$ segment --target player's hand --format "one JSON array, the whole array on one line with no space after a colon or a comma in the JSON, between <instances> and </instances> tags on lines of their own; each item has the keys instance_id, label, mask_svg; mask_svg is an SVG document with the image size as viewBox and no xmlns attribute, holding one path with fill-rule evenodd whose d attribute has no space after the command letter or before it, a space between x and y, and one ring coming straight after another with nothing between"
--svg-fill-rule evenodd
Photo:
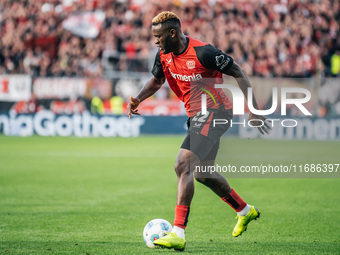
<instances>
[{"instance_id":1,"label":"player's hand","mask_svg":"<svg viewBox=\"0 0 340 255\"><path fill-rule=\"evenodd\" d=\"M263 116L259 115L256 115L252 113L250 113L249 118L250 124L256 127L262 135L267 134L269 134L269 130L273 129L269 126L269 124L270 120L267 120L267 118Z\"/></svg>"},{"instance_id":2,"label":"player's hand","mask_svg":"<svg viewBox=\"0 0 340 255\"><path fill-rule=\"evenodd\" d=\"M132 114L139 115L140 115L140 112L139 114L137 108L140 103L140 100L136 98L130 97L130 101L127 107L129 117L131 120Z\"/></svg>"}]
</instances>

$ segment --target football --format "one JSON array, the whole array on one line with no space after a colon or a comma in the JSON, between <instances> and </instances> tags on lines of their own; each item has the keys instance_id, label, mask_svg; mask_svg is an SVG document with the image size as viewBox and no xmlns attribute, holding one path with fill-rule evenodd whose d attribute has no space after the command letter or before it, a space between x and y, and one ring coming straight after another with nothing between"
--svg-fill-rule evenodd
<instances>
[{"instance_id":1,"label":"football","mask_svg":"<svg viewBox=\"0 0 340 255\"><path fill-rule=\"evenodd\" d=\"M151 248L155 248L153 242L158 239L162 237L167 233L172 231L172 226L167 220L161 219L153 219L147 223L143 231L143 238L146 245Z\"/></svg>"}]
</instances>

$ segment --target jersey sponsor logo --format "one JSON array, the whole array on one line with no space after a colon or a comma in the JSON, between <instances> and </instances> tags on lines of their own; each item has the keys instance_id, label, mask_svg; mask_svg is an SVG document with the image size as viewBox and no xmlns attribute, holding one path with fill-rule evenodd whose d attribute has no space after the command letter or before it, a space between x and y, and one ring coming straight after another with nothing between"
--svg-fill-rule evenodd
<instances>
[{"instance_id":1,"label":"jersey sponsor logo","mask_svg":"<svg viewBox=\"0 0 340 255\"><path fill-rule=\"evenodd\" d=\"M166 59L166 60L169 66L171 63L172 59Z\"/></svg>"},{"instance_id":2,"label":"jersey sponsor logo","mask_svg":"<svg viewBox=\"0 0 340 255\"><path fill-rule=\"evenodd\" d=\"M174 79L175 79L183 81L196 81L202 79L202 78L201 74L194 74L194 73L191 75L184 75L176 74L171 72L170 68L168 68L170 73Z\"/></svg>"},{"instance_id":3,"label":"jersey sponsor logo","mask_svg":"<svg viewBox=\"0 0 340 255\"><path fill-rule=\"evenodd\" d=\"M190 69L194 69L195 67L195 61L193 60L189 60L191 61L187 61L186 64L189 70Z\"/></svg>"},{"instance_id":4,"label":"jersey sponsor logo","mask_svg":"<svg viewBox=\"0 0 340 255\"><path fill-rule=\"evenodd\" d=\"M221 68L220 69L220 70L224 69L228 64L230 62L230 58L229 57L225 58L225 56L221 54L222 55L218 56L215 57L216 61L216 65Z\"/></svg>"}]
</instances>

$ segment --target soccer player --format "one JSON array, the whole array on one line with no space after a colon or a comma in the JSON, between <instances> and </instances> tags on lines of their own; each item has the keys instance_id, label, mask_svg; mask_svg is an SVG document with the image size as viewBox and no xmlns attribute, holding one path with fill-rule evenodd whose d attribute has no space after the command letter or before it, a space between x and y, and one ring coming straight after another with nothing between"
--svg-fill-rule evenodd
<instances>
[{"instance_id":1,"label":"soccer player","mask_svg":"<svg viewBox=\"0 0 340 255\"><path fill-rule=\"evenodd\" d=\"M153 76L143 87L135 98L131 97L128 106L129 118L133 114L139 115L137 107L141 102L154 94L164 83L166 79L177 97L184 102L189 118L187 123L188 127L188 133L179 151L175 165L175 170L178 178L177 191L177 199L173 231L164 237L153 242L157 246L183 251L186 243L184 233L188 220L191 202L194 192L194 179L208 187L225 202L237 212L238 221L231 235L235 237L240 235L246 230L249 223L260 216L260 212L257 208L246 203L230 186L225 178L217 172L206 174L195 170L195 166L213 166L218 151L220 138L229 127L229 124L213 126L213 118L228 120L228 124L232 118L231 102L222 90L213 86L222 82L222 74L233 76L236 80L245 96L247 95L247 88L251 86L246 74L232 58L209 44L196 40L182 33L180 20L177 15L165 10L152 19L152 33L156 40L155 43L160 49L157 54L152 72ZM270 128L265 117L250 113L249 119L253 126L257 126L261 134L267 133ZM201 111L201 97L202 93L210 95L206 98L206 112ZM254 108L258 109L257 103L253 95Z\"/></svg>"}]
</instances>

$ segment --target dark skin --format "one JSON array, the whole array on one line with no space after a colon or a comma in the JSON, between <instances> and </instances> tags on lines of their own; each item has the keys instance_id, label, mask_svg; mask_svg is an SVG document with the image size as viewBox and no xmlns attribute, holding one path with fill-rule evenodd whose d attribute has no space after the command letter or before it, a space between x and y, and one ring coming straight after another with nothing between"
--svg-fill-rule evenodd
<instances>
[{"instance_id":1,"label":"dark skin","mask_svg":"<svg viewBox=\"0 0 340 255\"><path fill-rule=\"evenodd\" d=\"M212 191L220 197L224 197L230 194L232 189L226 179L220 174L216 172L212 174L209 173L195 172L195 166L213 166L216 162L213 160L200 161L196 154L186 149L181 148L176 159L175 168L178 180L177 187L177 205L185 205L190 206L194 191L194 178L199 182L210 188ZM159 24L152 26L152 32L156 40L155 43L164 54L172 52L176 55L182 54L187 45L187 41L186 37L182 32L180 27L173 27L171 28L166 25ZM165 83L165 78L157 79L159 78L152 77L144 86L135 98L130 97L130 102L128 105L128 114L131 119L132 114L139 115L138 110L138 105L147 98L153 95ZM234 77L245 96L247 99L247 88L252 86L251 85L247 76L240 66L235 61L233 65L226 74ZM266 134L271 129L264 116L257 115L250 113L249 118L252 125L257 126L261 125L261 121L255 120L256 119L262 120L264 122L264 126L257 128L261 134ZM253 103L255 108L259 110L254 95L253 98Z\"/></svg>"}]
</instances>

